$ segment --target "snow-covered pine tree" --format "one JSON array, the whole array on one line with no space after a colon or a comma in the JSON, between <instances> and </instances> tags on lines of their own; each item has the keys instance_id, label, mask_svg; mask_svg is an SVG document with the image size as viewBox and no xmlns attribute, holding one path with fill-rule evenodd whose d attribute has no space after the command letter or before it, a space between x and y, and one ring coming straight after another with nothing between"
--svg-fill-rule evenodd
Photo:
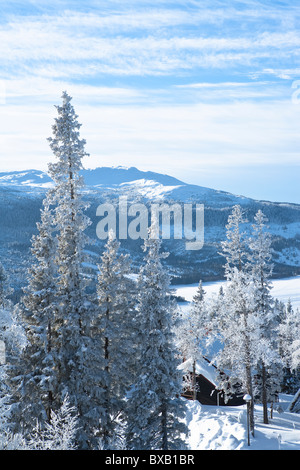
<instances>
[{"instance_id":1,"label":"snow-covered pine tree","mask_svg":"<svg viewBox=\"0 0 300 470\"><path fill-rule=\"evenodd\" d=\"M120 243L115 239L115 235L111 230L108 235L108 239L99 266L97 293L99 307L95 324L95 330L96 346L104 368L99 373L98 387L101 394L102 415L100 421L100 437L102 447L107 449L116 438L120 421L125 419L125 400L126 394L134 380L134 374L136 355L134 332L136 328L135 323L135 284L130 275L130 260L128 255L119 254Z\"/></svg>"},{"instance_id":2,"label":"snow-covered pine tree","mask_svg":"<svg viewBox=\"0 0 300 470\"><path fill-rule=\"evenodd\" d=\"M236 270L240 272L245 271L245 266L247 262L248 251L246 241L245 233L243 230L243 226L247 221L241 206L235 205L233 208L231 213L228 218L228 222L226 225L226 240L222 241L221 244L222 251L220 254L225 257L226 261L225 266L225 274L229 281L232 274Z\"/></svg>"},{"instance_id":3,"label":"snow-covered pine tree","mask_svg":"<svg viewBox=\"0 0 300 470\"><path fill-rule=\"evenodd\" d=\"M232 379L236 382L237 376L245 392L253 398L253 385L252 369L255 362L254 355L256 346L253 340L253 328L255 328L255 322L253 313L255 312L255 293L254 284L247 270L247 263L248 249L246 240L246 236L242 229L243 224L247 221L240 206L235 205L228 219L228 223L226 226L227 241L221 242L222 250L222 255L226 258L225 273L227 281L224 291L223 303L219 313L219 321L214 325L219 325L218 333L222 336L223 347L219 352L216 358L218 367L222 370L227 368L231 370ZM254 434L254 413L253 400L252 398L250 406L250 425L252 434Z\"/></svg>"},{"instance_id":4,"label":"snow-covered pine tree","mask_svg":"<svg viewBox=\"0 0 300 470\"><path fill-rule=\"evenodd\" d=\"M189 362L191 366L188 371L191 375L184 378L187 382L187 390L191 392L194 400L196 399L197 392L196 379L196 369L197 361L202 361L205 347L204 341L207 337L207 313L204 298L206 296L200 279L196 293L193 298L190 310L181 321L176 330L178 348L181 352L184 360Z\"/></svg>"},{"instance_id":5,"label":"snow-covered pine tree","mask_svg":"<svg viewBox=\"0 0 300 470\"><path fill-rule=\"evenodd\" d=\"M178 371L179 359L175 348L174 333L174 318L175 306L169 294L169 276L162 264L162 259L166 257L165 253L160 253L161 240L155 238L151 229L148 237L144 242L145 260L140 272L138 284L138 307L139 347L141 351L138 364L139 374L128 396L127 448L131 450L144 450L149 449L164 450L184 448L184 441L181 434L186 432L186 428L181 420L184 416L184 405L180 396L182 384L182 374Z\"/></svg>"},{"instance_id":6,"label":"snow-covered pine tree","mask_svg":"<svg viewBox=\"0 0 300 470\"><path fill-rule=\"evenodd\" d=\"M273 267L271 263L272 258L271 239L270 235L267 231L267 219L260 209L254 217L254 223L252 226L252 236L249 244L250 252L249 257L251 273L255 284L255 305L256 323L254 331L257 336L257 374L260 379L259 395L263 405L263 419L265 424L268 424L268 411L267 404L269 400L274 400L274 384L278 391L279 382L277 379L280 362L280 358L278 352L278 318L273 308L274 302L270 293L272 288L270 279Z\"/></svg>"},{"instance_id":7,"label":"snow-covered pine tree","mask_svg":"<svg viewBox=\"0 0 300 470\"><path fill-rule=\"evenodd\" d=\"M38 419L41 425L50 420L51 411L55 405L55 399L58 385L56 381L55 356L57 350L56 339L55 313L57 309L56 296L56 268L54 261L56 250L56 244L53 232L53 214L50 208L46 197L43 203L43 208L41 212L41 221L37 224L38 234L33 236L31 250L33 257L33 262L29 270L28 284L24 289L24 294L19 305L19 309L26 336L26 345L21 355L11 367L10 375L14 398L13 412L11 418L15 423L14 432L22 432L25 438L32 427L33 422ZM22 428L18 427L22 422Z\"/></svg>"},{"instance_id":8,"label":"snow-covered pine tree","mask_svg":"<svg viewBox=\"0 0 300 470\"><path fill-rule=\"evenodd\" d=\"M291 362L292 368L293 370L298 372L298 376L299 378L300 364L300 341L299 337L300 327L300 310L297 308L295 311L295 335L292 343L290 348L291 354Z\"/></svg>"},{"instance_id":9,"label":"snow-covered pine tree","mask_svg":"<svg viewBox=\"0 0 300 470\"><path fill-rule=\"evenodd\" d=\"M296 324L296 319L294 311L289 298L287 305L280 303L277 299L277 310L280 317L279 333L280 339L280 354L282 358L283 364L288 376L291 372L292 366L291 350L291 346L293 343L295 338Z\"/></svg>"},{"instance_id":10,"label":"snow-covered pine tree","mask_svg":"<svg viewBox=\"0 0 300 470\"><path fill-rule=\"evenodd\" d=\"M258 291L257 296L258 307L263 312L269 312L273 304L273 299L270 293L272 286L270 279L272 274L273 266L271 263L272 259L272 250L271 246L272 242L270 234L267 231L267 225L268 220L260 209L254 217L254 223L252 226L252 236L249 245L250 251L249 258L251 271L255 279Z\"/></svg>"},{"instance_id":11,"label":"snow-covered pine tree","mask_svg":"<svg viewBox=\"0 0 300 470\"><path fill-rule=\"evenodd\" d=\"M24 331L20 323L19 310L17 306L13 306L12 302L8 296L14 291L9 285L9 280L4 267L0 263L0 351L0 397L1 405L0 430L4 433L10 424L12 404L13 403L12 396L14 393L14 385L10 379L10 374L14 375L15 365L19 365L19 358L26 343L26 339Z\"/></svg>"},{"instance_id":12,"label":"snow-covered pine tree","mask_svg":"<svg viewBox=\"0 0 300 470\"><path fill-rule=\"evenodd\" d=\"M84 249L88 241L85 231L90 222L84 212L88 205L83 201L82 190L84 183L80 172L83 167L82 160L87 154L85 150L85 140L80 138L80 126L69 96L65 91L62 96L62 106L56 106L58 115L53 126L53 136L48 139L57 161L49 165L49 172L55 184L54 188L50 190L49 197L53 206L57 243L55 261L58 273L56 288L57 302L56 323L58 335L58 363L57 367L59 388L58 394L61 400L68 393L71 406L75 406L78 412L79 420L78 444L80 448L90 447L93 433L99 422L99 408L96 396L90 388L93 372L93 365L89 351L92 346L90 327L94 318L95 310L87 293L87 281L83 273L83 264L87 259Z\"/></svg>"},{"instance_id":13,"label":"snow-covered pine tree","mask_svg":"<svg viewBox=\"0 0 300 470\"><path fill-rule=\"evenodd\" d=\"M56 412L51 409L51 419L42 428L38 421L36 421L33 431L26 443L23 450L47 450L45 451L60 450L67 451L76 449L76 436L78 428L78 419L76 413L76 408L71 406L67 395L65 396L60 408Z\"/></svg>"},{"instance_id":14,"label":"snow-covered pine tree","mask_svg":"<svg viewBox=\"0 0 300 470\"><path fill-rule=\"evenodd\" d=\"M300 341L299 337L300 325L300 313L299 309L294 309L289 298L281 316L281 322L279 326L280 344L280 351L285 368L285 374L283 386L285 391L288 393L294 393L299 389L300 383Z\"/></svg>"},{"instance_id":15,"label":"snow-covered pine tree","mask_svg":"<svg viewBox=\"0 0 300 470\"><path fill-rule=\"evenodd\" d=\"M237 387L242 389L246 393L253 397L253 366L256 364L255 359L255 349L253 331L255 325L254 314L254 298L255 292L253 283L249 283L248 275L241 271L234 270L224 289L224 295L222 304L219 303L219 311L213 322L214 327L212 333L222 344L221 348L216 355L215 360L219 370L230 370L230 374L221 374L220 379L219 388L225 390L228 395ZM254 422L253 420L251 427L253 432Z\"/></svg>"}]
</instances>

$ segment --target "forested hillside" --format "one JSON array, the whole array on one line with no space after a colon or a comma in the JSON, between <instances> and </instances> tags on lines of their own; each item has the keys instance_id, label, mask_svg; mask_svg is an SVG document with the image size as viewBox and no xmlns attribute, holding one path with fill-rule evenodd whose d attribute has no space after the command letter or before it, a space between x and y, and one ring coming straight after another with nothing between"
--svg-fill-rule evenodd
<instances>
[{"instance_id":1,"label":"forested hillside","mask_svg":"<svg viewBox=\"0 0 300 470\"><path fill-rule=\"evenodd\" d=\"M89 248L97 256L101 252L104 242L96 237L96 227L100 217L95 216L98 205L107 201L113 201L117 207L119 195L127 195L128 202L141 201L150 206L151 202L179 203L204 204L204 247L198 251L189 251L185 249L184 241L171 238L163 241L165 248L170 254L167 261L173 275L175 283L198 282L200 277L204 280L218 280L224 278L223 260L219 253L219 242L225 238L225 225L234 204L241 204L249 221L245 226L249 231L252 218L260 208L267 217L272 240L274 269L273 277L288 277L300 274L300 206L296 204L258 201L245 197L237 196L221 191L186 184L169 176L151 172L143 172L133 168L98 168L94 170L81 170L85 183L82 196L89 204L87 214L92 223L87 229L88 234L95 244ZM23 271L29 263L30 254L29 250L31 237L36 231L36 224L39 220L42 201L52 180L45 172L30 171L0 174L0 215L1 219L0 234L1 243L0 248L7 269L17 290L22 285ZM142 257L141 247L142 240L128 240L121 240L121 248L132 255L134 265L138 270Z\"/></svg>"}]
</instances>

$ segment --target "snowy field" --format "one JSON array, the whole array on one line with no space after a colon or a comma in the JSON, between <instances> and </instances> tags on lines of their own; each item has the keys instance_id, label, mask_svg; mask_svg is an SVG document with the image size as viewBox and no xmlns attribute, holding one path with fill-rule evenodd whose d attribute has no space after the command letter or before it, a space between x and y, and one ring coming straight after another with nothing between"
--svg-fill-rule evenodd
<instances>
[{"instance_id":1,"label":"snowy field","mask_svg":"<svg viewBox=\"0 0 300 470\"><path fill-rule=\"evenodd\" d=\"M273 411L273 418L269 420L269 424L263 424L263 413L261 405L255 405L255 428L254 437L250 436L250 446L248 446L246 405L234 407L221 407L202 405L198 402L191 401L187 401L187 407L186 422L190 430L190 435L188 441L191 450L300 450L300 414L291 413L287 411L289 404L293 397L281 393L279 403L279 411Z\"/></svg>"},{"instance_id":2,"label":"snowy field","mask_svg":"<svg viewBox=\"0 0 300 470\"><path fill-rule=\"evenodd\" d=\"M286 304L290 298L294 310L298 307L300 310L300 276L297 277L275 280L272 283L273 287L271 291L271 295ZM176 295L183 297L187 302L190 302L195 294L198 284L192 284L188 285L183 285L171 286L174 288ZM203 287L208 297L215 293L217 294L221 286L225 284L225 281L203 283ZM180 303L180 306L184 308L184 304Z\"/></svg>"}]
</instances>

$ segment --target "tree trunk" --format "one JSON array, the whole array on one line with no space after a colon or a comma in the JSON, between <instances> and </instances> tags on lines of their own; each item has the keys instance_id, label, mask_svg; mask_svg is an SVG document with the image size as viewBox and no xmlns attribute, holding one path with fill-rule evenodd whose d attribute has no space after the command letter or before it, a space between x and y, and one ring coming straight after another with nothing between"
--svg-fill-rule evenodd
<instances>
[{"instance_id":1,"label":"tree trunk","mask_svg":"<svg viewBox=\"0 0 300 470\"><path fill-rule=\"evenodd\" d=\"M246 367L247 379L247 392L252 398L250 402L249 409L249 414L250 428L252 436L254 437L254 405L253 394L252 385L251 374L251 370L250 366L248 366Z\"/></svg>"},{"instance_id":2,"label":"tree trunk","mask_svg":"<svg viewBox=\"0 0 300 470\"><path fill-rule=\"evenodd\" d=\"M196 400L196 362L194 359L193 364L192 381L192 386L193 400Z\"/></svg>"},{"instance_id":3,"label":"tree trunk","mask_svg":"<svg viewBox=\"0 0 300 470\"><path fill-rule=\"evenodd\" d=\"M245 346L245 362L246 382L246 386L247 394L251 395L251 400L249 406L249 414L250 428L253 438L254 436L254 404L252 384L251 358L250 347L250 341L249 337L247 333L248 328L247 327L247 316L244 311L244 322L245 334L244 338Z\"/></svg>"}]
</instances>

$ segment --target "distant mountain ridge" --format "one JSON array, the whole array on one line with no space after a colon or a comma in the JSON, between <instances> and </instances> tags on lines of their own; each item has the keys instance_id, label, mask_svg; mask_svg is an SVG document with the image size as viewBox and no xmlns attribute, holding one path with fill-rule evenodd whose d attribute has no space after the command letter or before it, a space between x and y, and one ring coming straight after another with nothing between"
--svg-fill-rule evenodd
<instances>
[{"instance_id":1,"label":"distant mountain ridge","mask_svg":"<svg viewBox=\"0 0 300 470\"><path fill-rule=\"evenodd\" d=\"M25 186L40 187L42 188L52 184L52 181L49 175L45 172L38 170L29 169L31 170L22 170L16 171L0 172L0 186L16 186L14 187Z\"/></svg>"},{"instance_id":2,"label":"distant mountain ridge","mask_svg":"<svg viewBox=\"0 0 300 470\"><path fill-rule=\"evenodd\" d=\"M101 167L94 169L86 169L82 171L85 183L87 186L110 185L117 185L143 179L154 181L161 184L169 186L173 186L185 184L181 181L171 176L150 171L142 171L134 167L120 167Z\"/></svg>"},{"instance_id":3,"label":"distant mountain ridge","mask_svg":"<svg viewBox=\"0 0 300 470\"><path fill-rule=\"evenodd\" d=\"M104 242L96 238L96 227L99 219L96 215L96 210L99 204L108 199L115 200L120 195L128 195L128 200L138 200L149 204L154 201L182 204L188 202L204 204L204 245L202 249L194 252L185 250L184 240L163 240L164 247L170 254L166 261L176 283L187 283L222 279L224 272L223 268L224 260L219 254L221 241L226 237L226 224L233 205L238 204L242 206L249 221L245 226L245 230L250 230L253 218L258 209L262 210L269 220L269 230L272 236L272 244L274 251L274 277L288 277L300 274L300 205L291 203L281 203L254 200L245 196L239 196L223 191L186 183L171 176L149 171L141 171L134 167L104 167L81 171L85 181L84 196L90 204L87 214L92 222L87 234L96 241L90 251L95 253L96 258L102 251ZM36 224L40 219L40 210L45 193L54 184L46 172L35 170L0 172L0 259L13 274L15 286L20 287L24 281L24 271L30 262L30 247L32 234L36 233ZM134 269L138 269L142 259L141 240L121 240L121 247L132 256Z\"/></svg>"},{"instance_id":4,"label":"distant mountain ridge","mask_svg":"<svg viewBox=\"0 0 300 470\"><path fill-rule=\"evenodd\" d=\"M251 199L241 196L236 196L230 193L184 182L174 177L168 175L150 171L144 171L140 170L135 167L122 167L99 167L95 169L85 169L81 171L87 189L103 191L111 189L118 190L123 193L127 190L132 194L134 190L138 196L150 199L161 199L165 196L183 202L191 201L208 202L213 199L222 205L227 204L238 203L242 204ZM52 186L53 182L47 172L32 169L30 170L12 171L0 173L0 187L30 190L38 189L42 190L46 190Z\"/></svg>"},{"instance_id":5,"label":"distant mountain ridge","mask_svg":"<svg viewBox=\"0 0 300 470\"><path fill-rule=\"evenodd\" d=\"M134 167L99 167L95 169L84 169L81 173L87 186L117 185L143 179L148 180L152 180L164 185L180 185L185 183L171 176L149 171L141 171ZM46 187L45 185L51 184L52 181L48 173L41 170L29 169L30 170L25 170L2 172L0 174L0 186L19 186Z\"/></svg>"}]
</instances>

